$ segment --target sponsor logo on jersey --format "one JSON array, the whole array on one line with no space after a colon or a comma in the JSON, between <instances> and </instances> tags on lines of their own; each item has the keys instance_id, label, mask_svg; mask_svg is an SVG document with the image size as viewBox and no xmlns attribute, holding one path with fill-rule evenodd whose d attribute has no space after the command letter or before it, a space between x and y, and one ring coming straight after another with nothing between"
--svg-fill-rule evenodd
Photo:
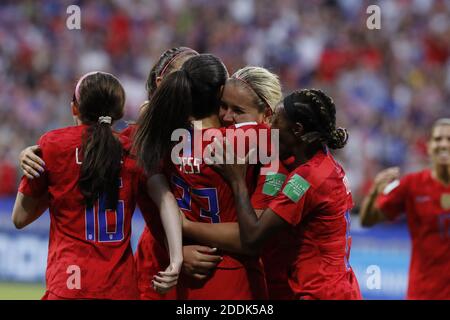
<instances>
[{"instance_id":1,"label":"sponsor logo on jersey","mask_svg":"<svg viewBox=\"0 0 450 320\"><path fill-rule=\"evenodd\" d=\"M306 192L309 189L310 185L306 180L297 174L294 174L289 180L282 191L284 195L285 195L291 200L296 203L297 203Z\"/></svg>"}]
</instances>

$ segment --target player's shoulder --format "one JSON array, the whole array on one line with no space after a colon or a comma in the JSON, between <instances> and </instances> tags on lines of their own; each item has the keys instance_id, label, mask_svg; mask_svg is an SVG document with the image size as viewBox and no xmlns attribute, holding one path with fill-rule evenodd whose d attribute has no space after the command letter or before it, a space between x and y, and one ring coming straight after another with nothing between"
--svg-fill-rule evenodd
<instances>
[{"instance_id":1,"label":"player's shoulder","mask_svg":"<svg viewBox=\"0 0 450 320\"><path fill-rule=\"evenodd\" d=\"M132 138L134 135L137 129L137 124L135 123L129 123L127 127L121 131L120 130L120 135L123 136L130 138Z\"/></svg>"},{"instance_id":2,"label":"player's shoulder","mask_svg":"<svg viewBox=\"0 0 450 320\"><path fill-rule=\"evenodd\" d=\"M410 173L404 176L408 176L413 179L427 179L431 177L431 170L427 168L419 171Z\"/></svg>"},{"instance_id":3,"label":"player's shoulder","mask_svg":"<svg viewBox=\"0 0 450 320\"><path fill-rule=\"evenodd\" d=\"M67 141L79 139L83 131L83 126L72 126L51 130L42 135L39 140L39 144L43 147L43 145L52 145L54 144L63 146Z\"/></svg>"},{"instance_id":4,"label":"player's shoulder","mask_svg":"<svg viewBox=\"0 0 450 320\"><path fill-rule=\"evenodd\" d=\"M295 174L300 176L307 181L310 186L314 188L318 188L325 185L328 187L336 183L341 183L341 180L345 177L345 173L341 166L338 164L329 152L329 151L318 151L310 160L302 164L293 170L290 175L291 177Z\"/></svg>"},{"instance_id":5,"label":"player's shoulder","mask_svg":"<svg viewBox=\"0 0 450 320\"><path fill-rule=\"evenodd\" d=\"M432 178L430 169L424 169L422 170L405 174L400 180L403 183L409 184L420 185L427 182Z\"/></svg>"}]
</instances>

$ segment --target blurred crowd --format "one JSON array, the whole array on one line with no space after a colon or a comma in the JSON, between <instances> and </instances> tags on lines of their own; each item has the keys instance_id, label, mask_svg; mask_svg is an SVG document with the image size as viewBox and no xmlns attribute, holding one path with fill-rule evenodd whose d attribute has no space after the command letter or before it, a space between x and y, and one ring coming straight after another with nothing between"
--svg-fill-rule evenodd
<instances>
[{"instance_id":1,"label":"blurred crowd","mask_svg":"<svg viewBox=\"0 0 450 320\"><path fill-rule=\"evenodd\" d=\"M349 129L350 139L348 146L337 154L347 172L357 203L377 171L388 166L400 166L404 173L427 166L426 143L431 125L437 118L450 115L450 0L391 0L381 1L347 0L105 0L97 1L53 0L31 1L1 0L0 5L0 195L14 194L19 176L17 161L20 150L34 143L41 134L48 130L71 124L70 103L77 77L87 71L100 70L112 72L121 79L127 94L126 119L136 119L139 105L145 98L145 81L151 66L165 49L175 46L189 46L200 52L211 52L222 58L231 73L246 64L263 66L280 75L284 92L304 87L319 87L334 97L338 112L338 122ZM81 7L81 30L69 30L66 26L66 9L71 3ZM381 9L381 30L369 30L365 24L369 14L365 11L370 4L377 4Z\"/></svg>"}]
</instances>

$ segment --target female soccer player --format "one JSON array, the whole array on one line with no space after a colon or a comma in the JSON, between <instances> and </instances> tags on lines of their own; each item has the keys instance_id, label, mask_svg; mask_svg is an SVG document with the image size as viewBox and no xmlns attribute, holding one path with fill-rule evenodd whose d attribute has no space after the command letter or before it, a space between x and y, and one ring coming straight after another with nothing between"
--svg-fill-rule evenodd
<instances>
[{"instance_id":1,"label":"female soccer player","mask_svg":"<svg viewBox=\"0 0 450 320\"><path fill-rule=\"evenodd\" d=\"M267 69L249 66L239 70L227 80L222 97L222 103L219 115L222 125L269 122L275 105L280 101L282 96L280 83L277 76L271 73ZM155 292L151 286L151 280L155 273L167 264L168 258L164 244L164 234L161 230L159 217L154 214L155 210L145 193L139 193L138 204L144 213L147 223L139 243L136 258L139 279L138 283L142 299L176 299L176 294L175 290L163 296ZM269 295L270 299L288 299L293 295L287 283L287 272L282 262L283 256L283 245L290 245L286 236L282 236L264 250L263 258L266 277L268 283ZM209 243L222 249L240 252L238 227L236 222L232 228L218 230L209 224L203 226L199 223L185 223L187 235L203 243ZM213 254L214 250L209 247L197 245L184 245L184 268L187 273L200 280L206 279L220 261L220 256ZM268 176L261 176L253 197L252 202L257 212L262 212L279 189L287 174L287 170L281 165L278 172ZM157 87L155 80L160 72L155 70L165 70L163 61L179 61L169 57L168 53L184 52L180 50L172 49L162 55L157 67L153 68L148 81L149 98ZM186 54L178 59L188 59L193 55ZM153 235L158 235L157 241Z\"/></svg>"},{"instance_id":2,"label":"female soccer player","mask_svg":"<svg viewBox=\"0 0 450 320\"><path fill-rule=\"evenodd\" d=\"M199 147L194 140L191 149L175 155L174 163L171 158L173 144L171 137L175 130L182 128L192 129L197 123L190 120L200 121L204 129L221 127L218 115L222 92L228 73L221 60L212 55L201 54L186 61L180 70L169 74L164 78L138 122L138 130L136 134L136 149L143 165L147 172L159 171L161 163L165 172L171 183L172 189L177 198L179 206L190 219L195 221L224 222L236 220L236 213L232 204L232 195L228 186L214 170L203 163L196 164L195 154L207 146L201 142ZM261 267L256 260L224 253L223 260L213 274L205 282L192 279L180 279L179 298L184 299L254 299L264 288L264 281Z\"/></svg>"},{"instance_id":3,"label":"female soccer player","mask_svg":"<svg viewBox=\"0 0 450 320\"><path fill-rule=\"evenodd\" d=\"M141 299L146 300L176 299L176 290L174 289L164 294L155 291L152 280L159 271L169 265L169 257L165 243L165 234L161 222L157 208L145 192L139 192L137 202L145 220L146 225L140 238L135 255L136 264L138 276L138 285ZM198 52L188 47L176 47L165 51L150 71L146 84L148 99L141 108L141 112L147 107L150 100L163 78L174 71L179 70L183 63L190 58L198 55ZM210 253L214 252L210 248L203 246L195 246L189 245L183 247L184 253L188 258L193 255L205 256L205 259L219 261L220 257L205 255L201 252ZM121 133L131 138L136 130L136 125L131 125ZM145 180L140 184L145 186Z\"/></svg>"},{"instance_id":4,"label":"female soccer player","mask_svg":"<svg viewBox=\"0 0 450 320\"><path fill-rule=\"evenodd\" d=\"M238 70L228 79L224 89L219 116L223 126L227 126L239 123L253 122L270 124L271 117L275 106L282 98L281 86L277 75L262 67L247 66Z\"/></svg>"},{"instance_id":5,"label":"female soccer player","mask_svg":"<svg viewBox=\"0 0 450 320\"><path fill-rule=\"evenodd\" d=\"M138 193L137 198L137 202L146 223L145 227L139 241L135 255L139 290L141 299L147 300L172 299L176 299L176 291L172 290L164 294L155 291L152 280L158 272L169 265L169 257L165 243L165 235L157 207L146 193L146 179L144 175L140 182L139 189L143 191ZM150 99L163 77L180 68L183 63L188 59L199 54L194 50L187 47L175 47L165 51L160 57L149 73L146 85L148 100L141 105L141 111L147 106ZM38 178L41 173L45 171L43 161L38 155L41 149L37 145L26 148L22 151L20 158L20 165L24 173L29 179ZM190 257L195 257L197 262L202 264L206 263L213 266L220 261L220 256L212 255L214 251L210 247L195 245L188 245L183 247L184 254L188 258L186 262L189 266ZM136 130L136 125L132 123L120 134L131 139Z\"/></svg>"},{"instance_id":6,"label":"female soccer player","mask_svg":"<svg viewBox=\"0 0 450 320\"><path fill-rule=\"evenodd\" d=\"M369 227L386 219L393 220L401 214L406 213L409 228L412 240L412 251L409 274L409 279L407 299L450 299L450 119L440 119L433 126L428 144L428 151L431 161L431 168L407 175L400 179L399 168L389 168L379 173L375 179L375 183L369 195L364 199L361 211L361 222L363 226Z\"/></svg>"},{"instance_id":7,"label":"female soccer player","mask_svg":"<svg viewBox=\"0 0 450 320\"><path fill-rule=\"evenodd\" d=\"M51 219L47 276L47 291L43 299L77 298L90 299L139 299L132 253L130 245L131 219L135 206L138 182L141 172L136 165L135 160L128 155L132 141L112 131L111 124L122 117L125 98L125 93L119 81L111 73L93 72L82 77L77 84L72 105L72 112L77 125L48 132L38 140L46 167L44 174L33 180L22 178L13 212L12 219L17 228L22 228L31 223L49 206ZM164 292L176 284L182 260L181 243L181 225L177 214L170 214L177 211L176 201L158 174L149 179L147 185L152 198L165 213L161 219L167 233L171 260L169 266L156 280L156 287Z\"/></svg>"},{"instance_id":8,"label":"female soccer player","mask_svg":"<svg viewBox=\"0 0 450 320\"><path fill-rule=\"evenodd\" d=\"M281 229L286 228L296 236L286 254L290 257L289 283L297 299L361 299L357 280L348 262L350 248L349 225L350 210L353 204L350 191L347 187L344 171L328 151L328 147L334 149L343 148L348 138L346 130L335 126L335 104L323 91L313 89L297 91L287 96L277 108L272 125L272 129L278 129L280 134L280 160L294 157L290 172L278 196L270 203L269 207L258 217L251 205L245 180L246 165L223 165L219 168L233 190L238 217L242 245L250 250L259 250L269 237Z\"/></svg>"},{"instance_id":9,"label":"female soccer player","mask_svg":"<svg viewBox=\"0 0 450 320\"><path fill-rule=\"evenodd\" d=\"M222 98L222 104L219 115L223 124L269 123L275 107L282 98L281 87L277 76L263 68L248 66L237 71L227 80ZM293 295L287 280L287 260L284 255L285 247L290 247L289 234L283 233L269 243L262 252L262 256L268 289L269 298L279 300L292 299ZM237 223L212 225L184 220L183 227L184 234L204 244L240 253L244 252L240 246L239 231ZM257 187L252 196L251 203L257 214L263 212L268 206L270 202L278 193L288 173L287 169L281 164L277 172L273 172L269 175L261 175L258 180ZM208 264L204 264L199 261L191 261L198 267L193 267L195 271L195 277L204 278L215 269ZM253 252L255 255L259 252Z\"/></svg>"}]
</instances>

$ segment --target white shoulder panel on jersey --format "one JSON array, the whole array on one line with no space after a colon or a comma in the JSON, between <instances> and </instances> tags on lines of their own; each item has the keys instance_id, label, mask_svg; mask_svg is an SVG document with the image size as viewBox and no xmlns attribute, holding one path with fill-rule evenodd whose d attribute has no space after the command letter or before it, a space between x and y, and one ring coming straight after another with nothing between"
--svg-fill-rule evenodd
<instances>
[{"instance_id":1,"label":"white shoulder panel on jersey","mask_svg":"<svg viewBox=\"0 0 450 320\"><path fill-rule=\"evenodd\" d=\"M397 179L390 183L384 188L383 193L383 194L387 195L388 194L392 191L399 186L400 182L401 181Z\"/></svg>"},{"instance_id":2,"label":"white shoulder panel on jersey","mask_svg":"<svg viewBox=\"0 0 450 320\"><path fill-rule=\"evenodd\" d=\"M256 125L259 123L252 121L254 122L245 122L237 124L235 124L235 127L238 128L243 127L241 126L252 125Z\"/></svg>"}]
</instances>

